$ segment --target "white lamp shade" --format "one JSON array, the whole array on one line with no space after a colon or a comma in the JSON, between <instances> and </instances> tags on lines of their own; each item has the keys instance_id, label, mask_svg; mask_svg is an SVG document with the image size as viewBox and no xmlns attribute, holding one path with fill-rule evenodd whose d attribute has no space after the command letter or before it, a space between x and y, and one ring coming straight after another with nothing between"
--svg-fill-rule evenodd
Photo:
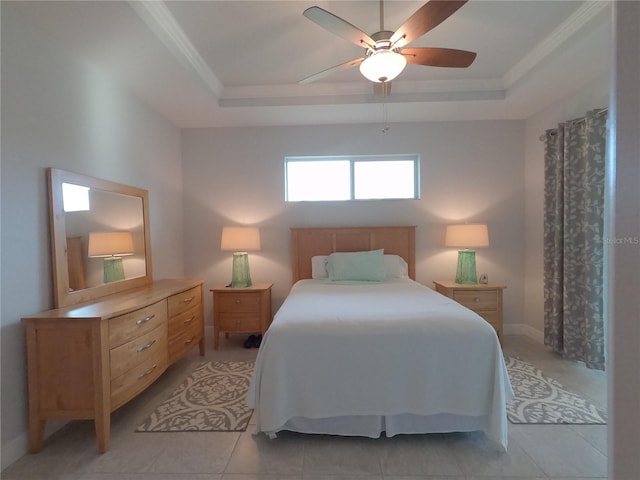
<instances>
[{"instance_id":1,"label":"white lamp shade","mask_svg":"<svg viewBox=\"0 0 640 480\"><path fill-rule=\"evenodd\" d=\"M256 227L223 227L221 241L221 250L239 251L260 250L261 247L259 229Z\"/></svg>"},{"instance_id":2,"label":"white lamp shade","mask_svg":"<svg viewBox=\"0 0 640 480\"><path fill-rule=\"evenodd\" d=\"M379 50L374 52L361 63L360 68L361 74L371 81L379 83L393 80L402 72L405 67L407 62L405 56L390 50Z\"/></svg>"},{"instance_id":3,"label":"white lamp shade","mask_svg":"<svg viewBox=\"0 0 640 480\"><path fill-rule=\"evenodd\" d=\"M450 247L461 247L465 248L474 247L485 247L489 246L488 228L486 224L466 224L462 225L450 225L446 227L445 246Z\"/></svg>"},{"instance_id":4,"label":"white lamp shade","mask_svg":"<svg viewBox=\"0 0 640 480\"><path fill-rule=\"evenodd\" d=\"M88 253L88 257L102 257L119 256L132 255L134 251L132 234L129 232L122 232L115 231L111 232L89 232Z\"/></svg>"}]
</instances>

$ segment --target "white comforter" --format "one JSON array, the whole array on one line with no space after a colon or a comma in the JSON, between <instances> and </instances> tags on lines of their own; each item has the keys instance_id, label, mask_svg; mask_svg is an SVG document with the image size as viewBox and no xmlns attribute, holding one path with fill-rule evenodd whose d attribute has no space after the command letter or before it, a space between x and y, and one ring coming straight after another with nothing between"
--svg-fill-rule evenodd
<instances>
[{"instance_id":1,"label":"white comforter","mask_svg":"<svg viewBox=\"0 0 640 480\"><path fill-rule=\"evenodd\" d=\"M248 405L256 409L256 431L272 435L281 430L377 437L384 431L388 437L400 433L420 433L482 430L506 450L507 443L506 402L513 396L499 342L493 328L475 313L426 287L407 279L390 281L350 283L304 280L295 284L263 339L258 355L248 397Z\"/></svg>"}]
</instances>

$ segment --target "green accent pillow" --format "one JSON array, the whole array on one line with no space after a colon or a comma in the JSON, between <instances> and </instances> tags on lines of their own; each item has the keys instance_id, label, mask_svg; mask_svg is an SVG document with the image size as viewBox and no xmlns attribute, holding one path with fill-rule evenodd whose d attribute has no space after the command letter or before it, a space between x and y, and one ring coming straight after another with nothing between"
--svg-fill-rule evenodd
<instances>
[{"instance_id":1,"label":"green accent pillow","mask_svg":"<svg viewBox=\"0 0 640 480\"><path fill-rule=\"evenodd\" d=\"M378 250L355 252L338 252L330 254L327 258L327 271L329 280L334 281L346 280L365 281L385 281L384 252L383 248Z\"/></svg>"}]
</instances>

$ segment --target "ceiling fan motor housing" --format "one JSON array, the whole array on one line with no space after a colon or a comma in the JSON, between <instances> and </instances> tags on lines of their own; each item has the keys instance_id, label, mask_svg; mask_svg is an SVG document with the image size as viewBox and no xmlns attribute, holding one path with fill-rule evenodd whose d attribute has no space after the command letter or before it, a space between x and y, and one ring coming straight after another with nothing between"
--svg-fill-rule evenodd
<instances>
[{"instance_id":1,"label":"ceiling fan motor housing","mask_svg":"<svg viewBox=\"0 0 640 480\"><path fill-rule=\"evenodd\" d=\"M399 48L393 49L390 39L394 32L388 31L379 31L370 36L377 43L372 47L367 46L364 59L360 66L361 73L368 79L374 82L385 82L393 80L406 66L406 60L399 52Z\"/></svg>"}]
</instances>

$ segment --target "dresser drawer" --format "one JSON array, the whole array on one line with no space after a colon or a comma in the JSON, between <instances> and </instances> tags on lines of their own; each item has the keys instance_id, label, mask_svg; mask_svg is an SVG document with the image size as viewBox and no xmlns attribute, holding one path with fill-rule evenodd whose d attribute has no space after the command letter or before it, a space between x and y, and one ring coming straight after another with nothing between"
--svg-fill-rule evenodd
<instances>
[{"instance_id":1,"label":"dresser drawer","mask_svg":"<svg viewBox=\"0 0 640 480\"><path fill-rule=\"evenodd\" d=\"M474 311L493 310L497 310L498 304L497 292L495 290L477 291L472 291L458 290L453 293L453 299L459 303Z\"/></svg>"},{"instance_id":2,"label":"dresser drawer","mask_svg":"<svg viewBox=\"0 0 640 480\"><path fill-rule=\"evenodd\" d=\"M260 301L261 297L260 292L250 292L252 293L243 292L241 293L225 293L216 295L215 300L218 304L217 308L219 312L247 312L258 313L260 310Z\"/></svg>"},{"instance_id":3,"label":"dresser drawer","mask_svg":"<svg viewBox=\"0 0 640 480\"><path fill-rule=\"evenodd\" d=\"M250 313L231 313L221 312L218 317L219 324L218 328L223 331L232 332L256 332L261 331L260 317L256 314Z\"/></svg>"},{"instance_id":4,"label":"dresser drawer","mask_svg":"<svg viewBox=\"0 0 640 480\"><path fill-rule=\"evenodd\" d=\"M130 341L110 351L110 357L111 379L118 377L134 367L146 361L158 352L167 350L167 325L164 323L153 330Z\"/></svg>"},{"instance_id":5,"label":"dresser drawer","mask_svg":"<svg viewBox=\"0 0 640 480\"><path fill-rule=\"evenodd\" d=\"M171 318L184 312L193 307L201 304L202 295L201 287L199 286L172 296L168 297L168 316Z\"/></svg>"},{"instance_id":6,"label":"dresser drawer","mask_svg":"<svg viewBox=\"0 0 640 480\"><path fill-rule=\"evenodd\" d=\"M161 301L127 314L109 319L109 340L110 348L114 348L127 342L133 338L146 333L152 330L162 323L166 323L167 315L167 303L165 299Z\"/></svg>"},{"instance_id":7,"label":"dresser drawer","mask_svg":"<svg viewBox=\"0 0 640 480\"><path fill-rule=\"evenodd\" d=\"M193 321L185 327L183 327L179 330L175 331L174 334L169 336L169 343L168 347L169 357L169 363L172 363L193 347L198 344L202 337L202 326L200 322Z\"/></svg>"},{"instance_id":8,"label":"dresser drawer","mask_svg":"<svg viewBox=\"0 0 640 480\"><path fill-rule=\"evenodd\" d=\"M189 328L193 325L198 325L202 323L202 309L199 304L183 312L170 318L168 324L169 338Z\"/></svg>"},{"instance_id":9,"label":"dresser drawer","mask_svg":"<svg viewBox=\"0 0 640 480\"><path fill-rule=\"evenodd\" d=\"M143 362L125 373L111 380L111 409L114 410L125 403L143 390L154 381L166 370L167 364L167 349L165 348L157 351Z\"/></svg>"}]
</instances>

